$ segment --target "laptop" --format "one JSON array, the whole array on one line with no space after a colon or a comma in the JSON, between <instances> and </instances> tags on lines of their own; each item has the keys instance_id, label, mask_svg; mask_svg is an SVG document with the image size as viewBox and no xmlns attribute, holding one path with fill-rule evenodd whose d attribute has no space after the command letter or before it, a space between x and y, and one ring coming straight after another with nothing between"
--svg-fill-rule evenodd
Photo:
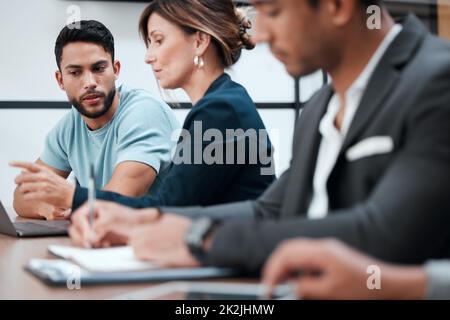
<instances>
[{"instance_id":1,"label":"laptop","mask_svg":"<svg viewBox=\"0 0 450 320\"><path fill-rule=\"evenodd\" d=\"M7 212L4 207L0 200L0 233L16 237L33 237L56 236L67 236L67 229L71 221L63 220L46 221L42 220L13 222L10 218Z\"/></svg>"}]
</instances>

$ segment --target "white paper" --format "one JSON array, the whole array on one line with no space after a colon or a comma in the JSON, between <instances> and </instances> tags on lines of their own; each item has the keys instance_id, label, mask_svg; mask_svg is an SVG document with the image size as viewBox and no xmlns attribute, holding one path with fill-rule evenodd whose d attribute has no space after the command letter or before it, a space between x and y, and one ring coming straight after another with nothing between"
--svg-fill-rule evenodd
<instances>
[{"instance_id":1,"label":"white paper","mask_svg":"<svg viewBox=\"0 0 450 320\"><path fill-rule=\"evenodd\" d=\"M134 255L132 248L128 246L99 249L87 249L65 246L52 245L48 247L49 252L64 259L70 260L87 270L98 272L113 272L136 271L141 271L155 269L155 265L149 262L138 260Z\"/></svg>"}]
</instances>

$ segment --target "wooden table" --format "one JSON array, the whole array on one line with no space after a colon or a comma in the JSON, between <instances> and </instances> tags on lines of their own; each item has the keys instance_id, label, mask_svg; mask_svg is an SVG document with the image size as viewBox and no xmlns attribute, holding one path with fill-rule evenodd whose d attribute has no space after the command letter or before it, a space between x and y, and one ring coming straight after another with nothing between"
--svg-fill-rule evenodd
<instances>
[{"instance_id":1,"label":"wooden table","mask_svg":"<svg viewBox=\"0 0 450 320\"><path fill-rule=\"evenodd\" d=\"M50 258L54 259L54 257L48 254L47 249L49 245L71 245L69 237L22 238L16 238L0 234L0 299L41 299L52 300L75 299L105 299L114 298L129 293L133 293L162 283L160 282L151 282L136 284L92 285L81 285L81 289L70 290L66 286L56 287L49 286L25 270L24 267L31 259L38 258ZM221 282L258 283L258 279L209 279L208 281ZM27 219L17 218L12 208L6 208L10 216L14 220L23 221Z\"/></svg>"},{"instance_id":2,"label":"wooden table","mask_svg":"<svg viewBox=\"0 0 450 320\"><path fill-rule=\"evenodd\" d=\"M51 258L47 252L47 247L52 244L65 245L70 245L70 240L66 237L27 238L15 238L0 234L0 299L106 299L130 292L150 287L157 283L147 283L137 284L81 286L81 290L70 290L65 287L52 287L47 285L28 272L24 270L24 266L33 258ZM12 210L8 208L9 215L16 219Z\"/></svg>"}]
</instances>

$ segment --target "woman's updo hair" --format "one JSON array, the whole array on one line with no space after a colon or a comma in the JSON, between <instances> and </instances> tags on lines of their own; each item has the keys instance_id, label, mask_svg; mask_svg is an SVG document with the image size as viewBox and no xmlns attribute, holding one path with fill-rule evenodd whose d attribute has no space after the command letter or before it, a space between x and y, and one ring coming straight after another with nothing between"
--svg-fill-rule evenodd
<instances>
[{"instance_id":1,"label":"woman's updo hair","mask_svg":"<svg viewBox=\"0 0 450 320\"><path fill-rule=\"evenodd\" d=\"M225 68L232 66L238 61L241 55L242 49L252 50L255 46L247 30L251 28L251 23L243 11L237 9L231 0L153 0L144 10L141 15L139 23L139 31L144 41L148 44L148 32L147 27L150 16L155 12L165 19L177 25L189 35L199 31L210 35L215 46L222 63Z\"/></svg>"}]
</instances>

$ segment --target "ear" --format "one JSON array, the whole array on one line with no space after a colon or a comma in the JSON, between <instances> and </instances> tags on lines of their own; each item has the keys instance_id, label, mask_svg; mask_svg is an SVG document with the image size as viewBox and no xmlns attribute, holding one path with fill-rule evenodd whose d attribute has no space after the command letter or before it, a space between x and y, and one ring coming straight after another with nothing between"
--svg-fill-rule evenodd
<instances>
[{"instance_id":1,"label":"ear","mask_svg":"<svg viewBox=\"0 0 450 320\"><path fill-rule=\"evenodd\" d=\"M362 10L358 2L360 0L325 0L324 6L324 10L326 10L330 20L329 21L336 26L341 27L347 25L349 22L355 15L357 10Z\"/></svg>"},{"instance_id":2,"label":"ear","mask_svg":"<svg viewBox=\"0 0 450 320\"><path fill-rule=\"evenodd\" d=\"M62 74L61 71L57 70L56 72L55 70L55 77L59 87L60 87L62 91L63 90L65 91L63 80Z\"/></svg>"},{"instance_id":3,"label":"ear","mask_svg":"<svg viewBox=\"0 0 450 320\"><path fill-rule=\"evenodd\" d=\"M211 36L201 31L197 31L194 35L194 44L195 54L199 56L200 56L204 55L211 42Z\"/></svg>"},{"instance_id":4,"label":"ear","mask_svg":"<svg viewBox=\"0 0 450 320\"><path fill-rule=\"evenodd\" d=\"M115 76L115 80L117 80L119 77L121 68L121 64L119 60L115 60L113 63L113 67Z\"/></svg>"}]
</instances>

